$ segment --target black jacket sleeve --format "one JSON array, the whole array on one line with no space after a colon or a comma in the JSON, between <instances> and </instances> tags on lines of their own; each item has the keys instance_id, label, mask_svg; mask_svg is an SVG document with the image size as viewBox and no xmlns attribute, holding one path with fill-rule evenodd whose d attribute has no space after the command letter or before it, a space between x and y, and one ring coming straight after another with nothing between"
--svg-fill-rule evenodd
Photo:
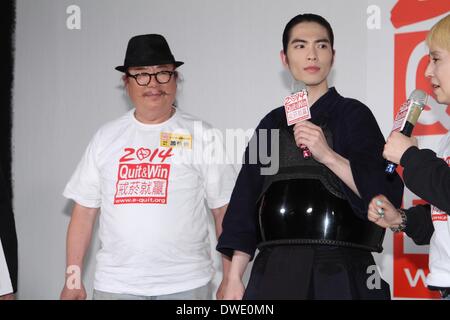
<instances>
[{"instance_id":1,"label":"black jacket sleeve","mask_svg":"<svg viewBox=\"0 0 450 320\"><path fill-rule=\"evenodd\" d=\"M17 292L17 272L18 267L17 244L17 240L14 217L11 204L11 200L2 170L0 168L0 236L2 247L6 260L10 277L14 292Z\"/></svg>"},{"instance_id":2,"label":"black jacket sleeve","mask_svg":"<svg viewBox=\"0 0 450 320\"><path fill-rule=\"evenodd\" d=\"M433 151L426 149L421 150L416 147L410 147L402 156L400 163L404 168L403 176L406 186L417 195L431 204L450 214L450 169L447 163L442 159L438 158Z\"/></svg>"},{"instance_id":3,"label":"black jacket sleeve","mask_svg":"<svg viewBox=\"0 0 450 320\"><path fill-rule=\"evenodd\" d=\"M340 122L341 129L336 132L340 133L337 138L339 148L337 151L345 158L349 160L354 181L361 197L358 197L352 190L342 183L343 188L356 214L366 221L368 206L372 198L380 194L384 194L396 207L400 207L403 193L403 182L396 172L391 175L387 175L384 171L386 163L382 156L382 153L385 142L384 138L378 125L375 118L368 107L356 100L350 99L346 99L345 107L342 113L345 114Z\"/></svg>"},{"instance_id":4,"label":"black jacket sleeve","mask_svg":"<svg viewBox=\"0 0 450 320\"><path fill-rule=\"evenodd\" d=\"M430 209L430 205L417 205L419 206L412 207L404 211L406 212L407 220L406 227L404 231L417 245L426 245L430 243L430 240L434 232L434 227L432 222Z\"/></svg>"},{"instance_id":5,"label":"black jacket sleeve","mask_svg":"<svg viewBox=\"0 0 450 320\"><path fill-rule=\"evenodd\" d=\"M261 169L268 164L261 164L259 155L260 137L267 137L267 141L261 141L262 144L266 144L268 154L271 154L270 145L271 137L270 130L274 125L274 111L262 119L245 151L243 164L234 187L228 207L222 223L223 230L219 238L216 249L223 254L231 257L234 250L242 251L250 255L252 260L255 253L257 245L260 239L260 234L258 228L257 204L263 185L264 177L261 173ZM268 136L260 135L261 130L265 130Z\"/></svg>"},{"instance_id":6,"label":"black jacket sleeve","mask_svg":"<svg viewBox=\"0 0 450 320\"><path fill-rule=\"evenodd\" d=\"M261 176L260 176L258 167L254 165L244 164L241 169L235 186L222 224L223 230L218 240L217 250L227 256L232 257L234 249L248 254L253 258L257 245L259 232L257 229L258 224L257 219L256 205L258 197L258 190L261 190L262 185L259 181Z\"/></svg>"}]
</instances>

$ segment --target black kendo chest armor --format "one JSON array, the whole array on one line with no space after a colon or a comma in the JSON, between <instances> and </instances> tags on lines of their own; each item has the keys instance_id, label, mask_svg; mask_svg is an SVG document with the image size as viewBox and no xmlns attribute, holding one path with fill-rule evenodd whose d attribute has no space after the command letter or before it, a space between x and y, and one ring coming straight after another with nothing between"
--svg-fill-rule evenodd
<instances>
[{"instance_id":1,"label":"black kendo chest armor","mask_svg":"<svg viewBox=\"0 0 450 320\"><path fill-rule=\"evenodd\" d=\"M296 146L292 127L280 126L279 157L279 170L277 174L265 176L262 192L258 202L258 216L262 242L257 246L261 248L268 245L299 244L319 244L359 248L371 251L381 252L384 235L384 230L369 221L360 219L354 212L341 188L341 182L337 176L325 166L313 159L304 159L301 150ZM331 131L324 125L326 118L323 124L319 123L330 147L333 148L333 139Z\"/></svg>"}]
</instances>

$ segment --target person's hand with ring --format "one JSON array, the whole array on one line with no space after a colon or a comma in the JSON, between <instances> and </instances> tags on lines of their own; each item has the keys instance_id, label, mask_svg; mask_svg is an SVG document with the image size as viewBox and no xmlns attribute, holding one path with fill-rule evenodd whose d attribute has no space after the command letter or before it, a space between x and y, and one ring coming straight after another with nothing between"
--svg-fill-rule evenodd
<instances>
[{"instance_id":1,"label":"person's hand with ring","mask_svg":"<svg viewBox=\"0 0 450 320\"><path fill-rule=\"evenodd\" d=\"M372 199L369 205L368 210L368 220L373 222L381 227L386 228L398 225L402 222L401 214L384 195L378 195Z\"/></svg>"}]
</instances>

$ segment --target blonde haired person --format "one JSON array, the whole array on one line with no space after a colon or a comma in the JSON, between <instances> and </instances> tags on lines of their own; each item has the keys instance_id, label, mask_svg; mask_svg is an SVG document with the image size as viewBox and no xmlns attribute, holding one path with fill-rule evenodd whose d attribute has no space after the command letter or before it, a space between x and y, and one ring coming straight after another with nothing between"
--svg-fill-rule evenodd
<instances>
[{"instance_id":1,"label":"blonde haired person","mask_svg":"<svg viewBox=\"0 0 450 320\"><path fill-rule=\"evenodd\" d=\"M429 290L439 290L443 299L450 299L450 220L447 216L450 212L450 131L441 140L437 154L431 150L418 148L416 139L407 137L399 133L392 133L385 146L383 155L387 160L400 164L404 167L403 175L405 184L409 189L429 203L428 205L420 205L404 210L396 209L386 197L382 195L373 198L369 206L368 215L369 220L384 228L390 227L394 231L403 231L418 244L430 244L429 274L426 282ZM450 15L447 15L430 30L426 41L429 48L429 54L430 60L425 73L433 89L433 93L437 101L442 104L450 104Z\"/></svg>"}]
</instances>

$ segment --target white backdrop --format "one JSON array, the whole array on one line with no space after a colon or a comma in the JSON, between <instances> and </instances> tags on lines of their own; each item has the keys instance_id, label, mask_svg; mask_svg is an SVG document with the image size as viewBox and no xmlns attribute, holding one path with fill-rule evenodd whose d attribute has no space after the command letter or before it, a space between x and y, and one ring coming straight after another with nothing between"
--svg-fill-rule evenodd
<instances>
[{"instance_id":1,"label":"white backdrop","mask_svg":"<svg viewBox=\"0 0 450 320\"><path fill-rule=\"evenodd\" d=\"M310 12L321 14L329 20L335 32L336 58L330 81L342 95L359 99L371 108L386 137L391 127L393 102L393 28L390 22L390 11L396 0L322 0L318 1L292 0L273 1L265 0L168 0L164 1L142 0L18 0L16 19L13 146L14 205L19 243L19 299L57 299L63 285L65 264L65 235L70 216L71 203L64 199L61 193L94 132L103 124L122 115L130 107L120 81L121 74L113 68L122 64L129 37L137 34L160 33L166 37L176 58L186 63L180 69L183 79L179 89L178 104L180 108L205 120L222 130L229 128L252 129L268 111L282 104L282 100L289 92L289 74L284 71L279 58L282 32L285 25L295 14ZM376 256L386 280L392 284L392 235L387 231L384 254ZM86 265L85 284L90 295L98 241L94 240ZM368 8L372 4L380 9L380 29L367 28ZM66 9L75 4L80 10L80 29L69 29L66 21L73 22Z\"/></svg>"}]
</instances>

